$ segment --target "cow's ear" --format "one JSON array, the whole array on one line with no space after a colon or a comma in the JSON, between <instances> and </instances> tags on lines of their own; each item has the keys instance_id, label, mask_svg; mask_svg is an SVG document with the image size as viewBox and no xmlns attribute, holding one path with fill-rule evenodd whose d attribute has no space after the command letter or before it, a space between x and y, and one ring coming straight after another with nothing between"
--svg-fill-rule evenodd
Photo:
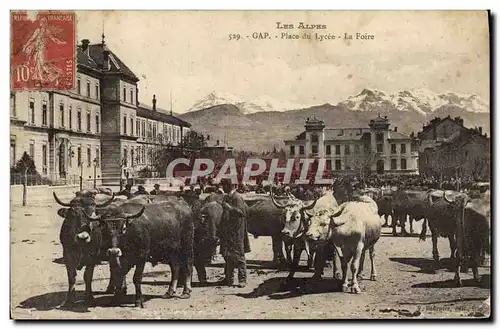
<instances>
[{"instance_id":1,"label":"cow's ear","mask_svg":"<svg viewBox=\"0 0 500 329\"><path fill-rule=\"evenodd\" d=\"M57 212L58 215L63 218L66 218L67 208L60 208Z\"/></svg>"}]
</instances>

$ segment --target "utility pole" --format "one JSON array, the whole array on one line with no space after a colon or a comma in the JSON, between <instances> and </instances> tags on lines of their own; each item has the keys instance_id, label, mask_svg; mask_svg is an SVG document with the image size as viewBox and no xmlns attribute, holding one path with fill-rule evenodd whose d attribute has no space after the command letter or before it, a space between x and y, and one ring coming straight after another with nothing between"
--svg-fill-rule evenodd
<instances>
[{"instance_id":1,"label":"utility pole","mask_svg":"<svg viewBox=\"0 0 500 329\"><path fill-rule=\"evenodd\" d=\"M83 189L83 161L80 160L80 164L79 162L80 168L80 191L84 190Z\"/></svg>"},{"instance_id":2,"label":"utility pole","mask_svg":"<svg viewBox=\"0 0 500 329\"><path fill-rule=\"evenodd\" d=\"M96 171L97 163L97 159L96 157L93 161L94 167L93 185L94 189L96 188Z\"/></svg>"}]
</instances>

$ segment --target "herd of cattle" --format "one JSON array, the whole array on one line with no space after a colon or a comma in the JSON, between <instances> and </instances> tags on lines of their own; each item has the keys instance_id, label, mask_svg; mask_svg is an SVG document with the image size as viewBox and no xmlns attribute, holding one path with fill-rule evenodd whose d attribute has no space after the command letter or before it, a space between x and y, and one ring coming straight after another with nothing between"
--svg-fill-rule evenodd
<instances>
[{"instance_id":1,"label":"herd of cattle","mask_svg":"<svg viewBox=\"0 0 500 329\"><path fill-rule=\"evenodd\" d=\"M290 270L287 280L292 280L303 251L308 254L308 267L314 266L314 278L321 278L327 259L332 258L335 278L342 280L342 291L360 293L358 277L362 275L365 255L368 249L371 262L370 280L377 280L375 249L383 226L387 224L390 215L393 234L397 234L396 227L401 225L401 233L406 235L405 224L408 217L412 230L412 220L423 220L420 239L425 240L428 226L432 236L432 252L435 263L439 264L437 241L439 236L448 238L455 269L455 284L461 285L460 272L466 272L470 266L476 281L480 280L477 269L489 248L490 226L490 195L488 191L479 198L470 198L466 193L453 191L367 188L357 191L346 201L336 191L324 190L322 196L310 201L301 200L289 192L279 196L272 194L247 194L242 195L247 205L247 231L255 237L268 236L272 237L273 259L279 266L287 266ZM222 204L223 194L216 193L200 196L181 196L167 193L160 195L143 195L121 200L105 188L79 191L70 202L62 202L54 192L55 201L62 206L57 212L63 219L60 235L69 286L64 306L69 306L74 303L77 270L85 269L84 275L86 303L93 304L92 282L94 267L104 261L109 262L110 278L106 293L114 294L114 302L119 304L126 292L126 275L134 266L135 305L143 307L141 285L145 262L169 264L171 271L171 283L163 298L190 298L193 265L197 271L198 279L202 285L207 282L205 266L209 264L218 244L221 221L227 209ZM181 295L176 292L178 284L184 287ZM352 272L348 281L348 263Z\"/></svg>"}]
</instances>

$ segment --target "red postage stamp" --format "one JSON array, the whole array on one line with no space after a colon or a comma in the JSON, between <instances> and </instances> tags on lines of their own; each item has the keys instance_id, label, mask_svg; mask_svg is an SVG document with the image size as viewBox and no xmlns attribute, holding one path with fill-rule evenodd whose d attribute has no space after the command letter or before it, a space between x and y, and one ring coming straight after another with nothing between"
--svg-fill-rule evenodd
<instances>
[{"instance_id":1,"label":"red postage stamp","mask_svg":"<svg viewBox=\"0 0 500 329\"><path fill-rule=\"evenodd\" d=\"M11 11L11 89L16 90L70 90L74 89L76 61L75 28L75 12L50 11L38 12L31 15L25 11Z\"/></svg>"}]
</instances>

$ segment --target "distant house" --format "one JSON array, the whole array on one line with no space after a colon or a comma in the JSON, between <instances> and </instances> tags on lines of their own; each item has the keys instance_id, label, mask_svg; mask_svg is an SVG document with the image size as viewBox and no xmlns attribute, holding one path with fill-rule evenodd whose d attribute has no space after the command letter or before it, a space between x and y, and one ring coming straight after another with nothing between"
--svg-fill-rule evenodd
<instances>
[{"instance_id":1,"label":"distant house","mask_svg":"<svg viewBox=\"0 0 500 329\"><path fill-rule=\"evenodd\" d=\"M367 127L349 128L326 128L324 122L315 118L306 120L305 131L300 134L293 140L285 140L287 157L299 159L303 158L326 159L326 169L334 173L343 174L355 173L361 171L383 174L387 173L398 174L418 174L418 157L413 137L398 132L396 127L389 129L390 124L388 118L379 116L370 121ZM296 160L296 169L300 168L300 163Z\"/></svg>"},{"instance_id":2,"label":"distant house","mask_svg":"<svg viewBox=\"0 0 500 329\"><path fill-rule=\"evenodd\" d=\"M420 142L419 153L419 167L421 172L428 176L442 177L446 178L457 177L467 179L484 180L488 180L490 175L489 169L490 165L490 139L482 131L482 127L477 127L473 129L466 128L463 121L460 117L452 118L449 116L445 118L435 118L417 134Z\"/></svg>"}]
</instances>

